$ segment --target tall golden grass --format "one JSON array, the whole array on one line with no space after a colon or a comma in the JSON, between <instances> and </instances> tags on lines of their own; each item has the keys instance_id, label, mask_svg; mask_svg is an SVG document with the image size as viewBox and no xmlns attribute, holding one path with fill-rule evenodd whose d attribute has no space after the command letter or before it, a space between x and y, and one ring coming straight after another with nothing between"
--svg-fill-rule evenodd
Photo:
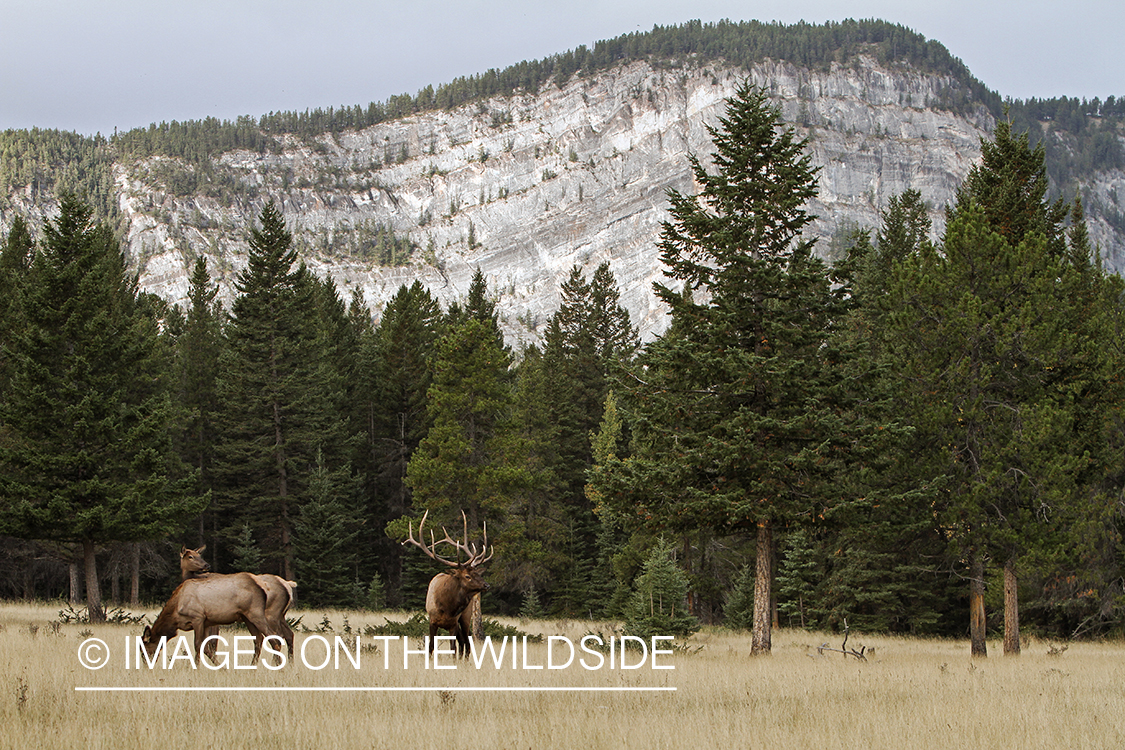
<instances>
[{"instance_id":1,"label":"tall golden grass","mask_svg":"<svg viewBox=\"0 0 1125 750\"><path fill-rule=\"evenodd\" d=\"M399 646L392 644L391 669L384 670L383 652L364 651L359 671L347 663L317 671L300 664L299 647L310 634L298 633L298 659L281 670L193 670L183 661L172 670L124 670L121 652L126 635L140 635L140 626L49 624L58 620L58 606L9 603L0 606L0 746L7 748L173 748L180 750L211 747L388 748L727 748L940 748L1125 748L1125 645L1119 642L1060 645L1031 641L1019 658L1004 658L992 642L988 659L970 660L968 642L852 634L847 646L874 648L865 662L837 653L818 654L818 644L840 647L840 635L784 630L774 633L772 656L751 659L747 635L709 629L693 638L691 650L658 659L675 670L585 670L575 664L564 670L481 669L425 670L418 657L403 671ZM576 643L590 630L609 632L604 622L508 621L527 632L564 636ZM466 689L546 687L675 687L675 692L474 692ZM95 672L78 662L79 645L88 636L102 638L111 650L110 664ZM382 613L327 612L338 633L346 615L353 629L384 623ZM320 692L207 692L200 687L267 687L330 688ZM82 692L75 687L189 687L191 692ZM335 688L371 687L428 688L426 692L343 692ZM545 664L546 644L528 646L528 664ZM324 652L316 642L309 649L309 662L319 661ZM303 613L305 625L321 621L320 611Z\"/></svg>"}]
</instances>

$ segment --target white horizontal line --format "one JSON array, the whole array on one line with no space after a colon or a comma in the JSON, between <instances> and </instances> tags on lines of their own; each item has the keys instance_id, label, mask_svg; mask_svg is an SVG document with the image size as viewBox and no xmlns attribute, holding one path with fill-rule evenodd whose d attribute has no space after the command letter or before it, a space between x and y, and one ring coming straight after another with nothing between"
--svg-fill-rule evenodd
<instances>
[{"instance_id":1,"label":"white horizontal line","mask_svg":"<svg viewBox=\"0 0 1125 750\"><path fill-rule=\"evenodd\" d=\"M119 687L105 687L97 686L89 687L75 686L75 692L436 692L440 691L449 692L675 692L677 687L479 687L310 687L263 686L254 687L213 686Z\"/></svg>"}]
</instances>

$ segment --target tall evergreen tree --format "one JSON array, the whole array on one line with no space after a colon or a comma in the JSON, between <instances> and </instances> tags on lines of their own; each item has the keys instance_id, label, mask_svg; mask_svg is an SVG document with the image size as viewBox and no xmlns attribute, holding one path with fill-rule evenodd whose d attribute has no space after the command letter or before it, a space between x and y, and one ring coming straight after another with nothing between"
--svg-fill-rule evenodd
<instances>
[{"instance_id":1,"label":"tall evergreen tree","mask_svg":"<svg viewBox=\"0 0 1125 750\"><path fill-rule=\"evenodd\" d=\"M350 463L357 480L355 508L364 520L355 541L359 554L357 574L363 581L385 580L385 505L377 490L378 472L373 447L383 436L374 428L379 408L377 340L371 312L365 301L362 289L355 287L347 309L347 335L353 356L351 371L345 378L347 432L354 437Z\"/></svg>"},{"instance_id":2,"label":"tall evergreen tree","mask_svg":"<svg viewBox=\"0 0 1125 750\"><path fill-rule=\"evenodd\" d=\"M44 227L42 249L36 256L19 299L21 330L12 342L11 387L3 404L3 437L0 441L0 475L1 531L21 537L81 542L86 571L87 604L92 622L103 618L95 553L98 543L149 539L167 532L201 510L207 500L193 493L192 478L177 461L170 442L172 418L165 359L159 344L154 309L137 295L136 278L126 273L124 254L107 227L92 222L92 209L74 196L61 197L59 218Z\"/></svg>"},{"instance_id":3,"label":"tall evergreen tree","mask_svg":"<svg viewBox=\"0 0 1125 750\"><path fill-rule=\"evenodd\" d=\"M610 460L593 471L592 482L611 510L628 523L679 532L704 527L721 531L755 528L758 544L752 653L769 653L771 641L774 525L821 512L831 494L820 482L847 452L840 445L848 434L832 401L828 363L819 358L839 299L830 287L827 270L800 234L812 219L803 206L816 192L816 171L792 129L779 127L778 114L761 91L745 83L728 103L725 116L710 131L715 147L712 173L696 156L689 159L700 193L692 197L670 190L672 221L664 223L660 245L667 276L684 290L657 283L657 292L672 310L673 324L668 334L645 348L622 396L629 412L634 448L630 461Z\"/></svg>"},{"instance_id":4,"label":"tall evergreen tree","mask_svg":"<svg viewBox=\"0 0 1125 750\"><path fill-rule=\"evenodd\" d=\"M175 363L176 377L175 390L180 422L177 438L177 450L184 461L197 470L200 491L210 491L213 484L213 470L219 402L217 384L222 343L222 308L217 300L218 286L211 281L205 256L200 256L195 263L189 282L188 301L189 305L183 329L176 341ZM208 543L213 561L222 551L215 533L212 514L205 512L199 518L199 544ZM208 534L206 527L210 520L212 528Z\"/></svg>"},{"instance_id":5,"label":"tall evergreen tree","mask_svg":"<svg viewBox=\"0 0 1125 750\"><path fill-rule=\"evenodd\" d=\"M0 399L4 398L9 376L8 370L11 348L14 344L14 334L19 328L17 320L22 285L30 267L34 249L34 242L26 223L21 216L16 216L0 250Z\"/></svg>"},{"instance_id":6,"label":"tall evergreen tree","mask_svg":"<svg viewBox=\"0 0 1125 750\"><path fill-rule=\"evenodd\" d=\"M893 338L888 339L905 398L902 404L916 428L915 468L942 488L936 505L942 525L952 534L955 555L968 561L972 654L985 656L984 584L988 559L998 555L1005 572L1005 653L1018 653L1018 606L1015 598L1016 564L1020 555L1049 543L1059 530L1057 524L1080 491L1076 483L1090 457L1078 429L1079 392L1089 394L1102 385L1114 390L1094 361L1099 345L1095 333L1081 319L1087 313L1075 306L1084 277L1058 249L1057 240L1036 229L1017 239L993 225L989 215L965 192L966 202L951 211L941 254L928 250L906 260L899 268L892 297Z\"/></svg>"},{"instance_id":7,"label":"tall evergreen tree","mask_svg":"<svg viewBox=\"0 0 1125 750\"><path fill-rule=\"evenodd\" d=\"M1042 513L1042 508L1062 508L1075 499L1086 440L1077 429L1080 404L1074 393L1094 394L1096 382L1112 391L1097 360L1106 347L1097 328L1099 275L1085 248L1068 248L1063 222L1067 210L1061 201L1046 202L1048 184L1042 146L1031 149L1027 134L1014 135L1009 122L999 122L993 141L982 140L982 163L971 171L949 210L942 256L928 250L904 262L892 306L900 310L893 324L901 366L909 360L920 437L946 448L935 471L947 479L943 522L958 530L956 552L969 559L971 640L973 655L985 655L984 581L988 560L999 555L1004 577L1005 654L1019 654L1018 566L1021 555L1051 543L1059 513ZM909 352L913 346L932 346L928 351Z\"/></svg>"},{"instance_id":8,"label":"tall evergreen tree","mask_svg":"<svg viewBox=\"0 0 1125 750\"><path fill-rule=\"evenodd\" d=\"M434 363L434 376L426 397L432 426L411 457L407 472L407 480L412 490L414 506L433 511L437 521L452 522L463 509L472 529L480 529L483 521L498 518L499 459L502 455L500 441L512 398L508 372L510 360L506 352L500 349L492 326L476 318L470 318L451 328L440 340Z\"/></svg>"},{"instance_id":9,"label":"tall evergreen tree","mask_svg":"<svg viewBox=\"0 0 1125 750\"><path fill-rule=\"evenodd\" d=\"M585 494L586 474L593 464L592 436L599 424L611 374L634 354L638 346L636 332L630 322L628 312L619 304L619 293L608 263L602 263L588 281L576 265L561 287L561 305L550 320L544 337L542 399L548 408L554 434L554 462L551 468L557 483L552 492L557 506L565 510L569 553L564 564L569 571L576 572L593 567L600 524ZM566 589L569 593L559 604L563 613L572 614L584 611L592 595L588 586L568 583Z\"/></svg>"},{"instance_id":10,"label":"tall evergreen tree","mask_svg":"<svg viewBox=\"0 0 1125 750\"><path fill-rule=\"evenodd\" d=\"M347 473L345 424L337 409L339 382L325 360L322 314L324 299L303 263L295 268L298 257L280 211L271 203L264 206L259 217L260 227L251 230L247 266L235 282L239 295L233 303L219 385L224 414L216 467L222 510L231 533L248 522L257 533L270 570L290 579L294 576L293 523L307 492L313 470L323 461L330 471Z\"/></svg>"},{"instance_id":11,"label":"tall evergreen tree","mask_svg":"<svg viewBox=\"0 0 1125 750\"><path fill-rule=\"evenodd\" d=\"M628 312L621 307L615 281L606 262L597 269L593 281L587 281L577 266L572 268L569 278L561 285L561 305L551 318L546 329L543 356L549 380L544 395L551 407L553 420L557 428L561 465L556 469L564 483L561 500L572 505L582 505L577 499L583 497L586 472L591 465L592 453L590 437L600 423L602 406L607 394L610 372L635 353L637 346L637 335L629 320Z\"/></svg>"},{"instance_id":12,"label":"tall evergreen tree","mask_svg":"<svg viewBox=\"0 0 1125 750\"><path fill-rule=\"evenodd\" d=\"M873 246L866 231L853 236L847 259L833 269L843 285L852 289L849 314L835 330L831 346L849 351L842 384L854 406L867 420L881 424L874 450L837 479L842 485L853 484L856 500L827 515L815 533L797 532L788 537L784 563L806 569L789 573L785 587L794 595L780 605L805 625L816 628L838 627L846 617L853 627L870 630L919 633L944 632L942 619L954 597L949 583L946 539L933 510L936 495L924 482L919 484L909 425L903 423L901 403L896 400L896 373L886 355L887 319L895 310L888 300L895 264L932 247L927 209L918 190L909 190L890 199ZM818 567L814 576L807 568L815 563Z\"/></svg>"},{"instance_id":13,"label":"tall evergreen tree","mask_svg":"<svg viewBox=\"0 0 1125 750\"><path fill-rule=\"evenodd\" d=\"M551 591L567 572L567 563L562 553L566 530L567 513L565 507L556 501L556 477L553 467L557 464L558 434L547 397L547 370L543 357L535 346L523 352L516 374L512 406L509 415L503 422L498 439L498 495L504 505L505 523L497 540L506 553L490 564L490 580L501 588L520 591L538 600L538 592Z\"/></svg>"},{"instance_id":14,"label":"tall evergreen tree","mask_svg":"<svg viewBox=\"0 0 1125 750\"><path fill-rule=\"evenodd\" d=\"M433 360L444 323L440 305L417 280L410 287L402 286L385 307L370 350L364 356L362 374L369 388L364 405L367 428L365 446L369 453L375 479L367 493L367 511L370 525L381 531L388 523L408 513L411 508L411 490L407 480L407 470L412 456L433 422L427 408L426 395L431 383ZM404 559L401 546L381 532L377 537L389 604L398 607L404 603L401 598Z\"/></svg>"}]
</instances>

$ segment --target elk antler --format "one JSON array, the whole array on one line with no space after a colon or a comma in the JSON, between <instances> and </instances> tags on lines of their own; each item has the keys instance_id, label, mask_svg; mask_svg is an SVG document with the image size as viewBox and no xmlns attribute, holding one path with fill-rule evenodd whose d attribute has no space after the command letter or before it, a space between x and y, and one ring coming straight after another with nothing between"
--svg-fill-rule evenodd
<instances>
[{"instance_id":1,"label":"elk antler","mask_svg":"<svg viewBox=\"0 0 1125 750\"><path fill-rule=\"evenodd\" d=\"M477 567L492 558L492 551L487 556L483 556L487 546L487 527L484 523L484 538L481 553L477 552L475 544L468 544L467 518L462 510L465 543L458 542L450 537L448 531L442 526L445 537L441 540L435 540L433 532L431 531L431 542L428 548L423 541L416 540L413 535L412 524L408 521L409 538L404 544L411 543L423 550L428 556L435 560L452 567ZM459 552L464 552L469 558L465 563L461 563L459 559L455 561L438 556L433 549L440 543L444 543L454 546ZM419 536L424 540L423 529L428 513L428 509L424 514L419 527Z\"/></svg>"}]
</instances>

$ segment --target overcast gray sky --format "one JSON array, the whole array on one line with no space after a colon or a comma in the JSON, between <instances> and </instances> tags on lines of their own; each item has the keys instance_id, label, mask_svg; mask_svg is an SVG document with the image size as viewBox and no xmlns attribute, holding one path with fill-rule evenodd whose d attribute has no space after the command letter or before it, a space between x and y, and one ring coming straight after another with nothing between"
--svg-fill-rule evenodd
<instances>
[{"instance_id":1,"label":"overcast gray sky","mask_svg":"<svg viewBox=\"0 0 1125 750\"><path fill-rule=\"evenodd\" d=\"M1120 0L938 0L829 2L825 0L572 0L563 4L513 0L133 0L0 0L0 129L40 127L108 134L161 121L264 114L269 112L368 103L487 70L547 56L618 35L692 20L751 20L820 23L847 18L878 18L901 24L945 45L989 88L1013 98L1125 96L1125 3Z\"/></svg>"}]
</instances>

